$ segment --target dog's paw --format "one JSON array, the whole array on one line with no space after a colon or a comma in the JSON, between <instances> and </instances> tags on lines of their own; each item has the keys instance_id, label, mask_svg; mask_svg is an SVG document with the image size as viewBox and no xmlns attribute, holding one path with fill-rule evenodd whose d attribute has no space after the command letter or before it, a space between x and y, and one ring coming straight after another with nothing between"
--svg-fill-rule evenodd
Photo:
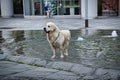
<instances>
[{"instance_id":1,"label":"dog's paw","mask_svg":"<svg viewBox=\"0 0 120 80\"><path fill-rule=\"evenodd\" d=\"M64 56L63 55L60 56L63 60Z\"/></svg>"},{"instance_id":2,"label":"dog's paw","mask_svg":"<svg viewBox=\"0 0 120 80\"><path fill-rule=\"evenodd\" d=\"M65 56L68 56L68 53L64 53Z\"/></svg>"},{"instance_id":3,"label":"dog's paw","mask_svg":"<svg viewBox=\"0 0 120 80\"><path fill-rule=\"evenodd\" d=\"M54 55L50 58L55 59L55 55Z\"/></svg>"}]
</instances>

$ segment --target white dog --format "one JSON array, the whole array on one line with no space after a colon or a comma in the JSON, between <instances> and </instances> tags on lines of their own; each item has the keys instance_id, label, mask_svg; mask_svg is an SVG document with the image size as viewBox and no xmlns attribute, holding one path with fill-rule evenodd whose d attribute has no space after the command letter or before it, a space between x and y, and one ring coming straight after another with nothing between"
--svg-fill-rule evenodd
<instances>
[{"instance_id":1,"label":"white dog","mask_svg":"<svg viewBox=\"0 0 120 80\"><path fill-rule=\"evenodd\" d=\"M68 30L61 30L52 22L48 22L44 28L44 30L47 34L47 39L52 49L53 53L52 59L53 58L57 57L56 56L56 49L58 48L61 54L61 56L59 57L64 58L64 55L68 56L68 49L70 37L70 31Z\"/></svg>"}]
</instances>

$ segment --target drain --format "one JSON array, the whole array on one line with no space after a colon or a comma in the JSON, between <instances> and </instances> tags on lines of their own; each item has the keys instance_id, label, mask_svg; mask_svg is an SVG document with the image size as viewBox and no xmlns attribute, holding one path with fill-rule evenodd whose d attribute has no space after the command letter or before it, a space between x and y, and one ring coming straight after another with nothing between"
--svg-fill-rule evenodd
<instances>
[{"instance_id":1,"label":"drain","mask_svg":"<svg viewBox=\"0 0 120 80\"><path fill-rule=\"evenodd\" d=\"M13 29L13 27L0 27L0 29Z\"/></svg>"}]
</instances>

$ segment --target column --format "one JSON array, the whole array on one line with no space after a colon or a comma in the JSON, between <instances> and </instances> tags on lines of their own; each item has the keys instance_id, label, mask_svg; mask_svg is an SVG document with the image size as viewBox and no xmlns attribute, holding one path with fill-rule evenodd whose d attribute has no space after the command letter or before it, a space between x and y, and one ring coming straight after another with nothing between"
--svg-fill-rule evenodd
<instances>
[{"instance_id":1,"label":"column","mask_svg":"<svg viewBox=\"0 0 120 80\"><path fill-rule=\"evenodd\" d=\"M70 15L74 15L74 7L70 7Z\"/></svg>"},{"instance_id":2,"label":"column","mask_svg":"<svg viewBox=\"0 0 120 80\"><path fill-rule=\"evenodd\" d=\"M118 15L119 17L120 15L120 0L119 1L119 5L118 12L119 10Z\"/></svg>"},{"instance_id":3,"label":"column","mask_svg":"<svg viewBox=\"0 0 120 80\"><path fill-rule=\"evenodd\" d=\"M24 15L25 16L30 15L30 0L24 0L23 3Z\"/></svg>"},{"instance_id":4,"label":"column","mask_svg":"<svg viewBox=\"0 0 120 80\"><path fill-rule=\"evenodd\" d=\"M1 0L1 16L4 18L8 18L12 16L13 16L13 0Z\"/></svg>"},{"instance_id":5,"label":"column","mask_svg":"<svg viewBox=\"0 0 120 80\"><path fill-rule=\"evenodd\" d=\"M87 0L88 2L87 7L88 11L87 12L86 9L86 2L85 4L86 0L81 0L81 17L84 18L85 18L86 14L86 11L88 14L88 19L91 19L96 18L98 13L97 14L98 9L97 11L98 8L98 6L97 8L98 4L97 0Z\"/></svg>"},{"instance_id":6,"label":"column","mask_svg":"<svg viewBox=\"0 0 120 80\"><path fill-rule=\"evenodd\" d=\"M0 17L1 15L1 0L0 1Z\"/></svg>"}]
</instances>

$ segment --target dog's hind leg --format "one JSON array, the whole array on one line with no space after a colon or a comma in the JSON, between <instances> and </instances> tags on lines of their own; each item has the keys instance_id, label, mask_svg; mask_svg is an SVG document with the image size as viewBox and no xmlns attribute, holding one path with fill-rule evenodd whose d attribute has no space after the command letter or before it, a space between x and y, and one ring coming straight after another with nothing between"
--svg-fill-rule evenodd
<instances>
[{"instance_id":1,"label":"dog's hind leg","mask_svg":"<svg viewBox=\"0 0 120 80\"><path fill-rule=\"evenodd\" d=\"M64 51L64 55L68 56L68 49L65 49Z\"/></svg>"},{"instance_id":2,"label":"dog's hind leg","mask_svg":"<svg viewBox=\"0 0 120 80\"><path fill-rule=\"evenodd\" d=\"M69 42L67 40L64 44L64 55L68 56L68 50Z\"/></svg>"}]
</instances>

